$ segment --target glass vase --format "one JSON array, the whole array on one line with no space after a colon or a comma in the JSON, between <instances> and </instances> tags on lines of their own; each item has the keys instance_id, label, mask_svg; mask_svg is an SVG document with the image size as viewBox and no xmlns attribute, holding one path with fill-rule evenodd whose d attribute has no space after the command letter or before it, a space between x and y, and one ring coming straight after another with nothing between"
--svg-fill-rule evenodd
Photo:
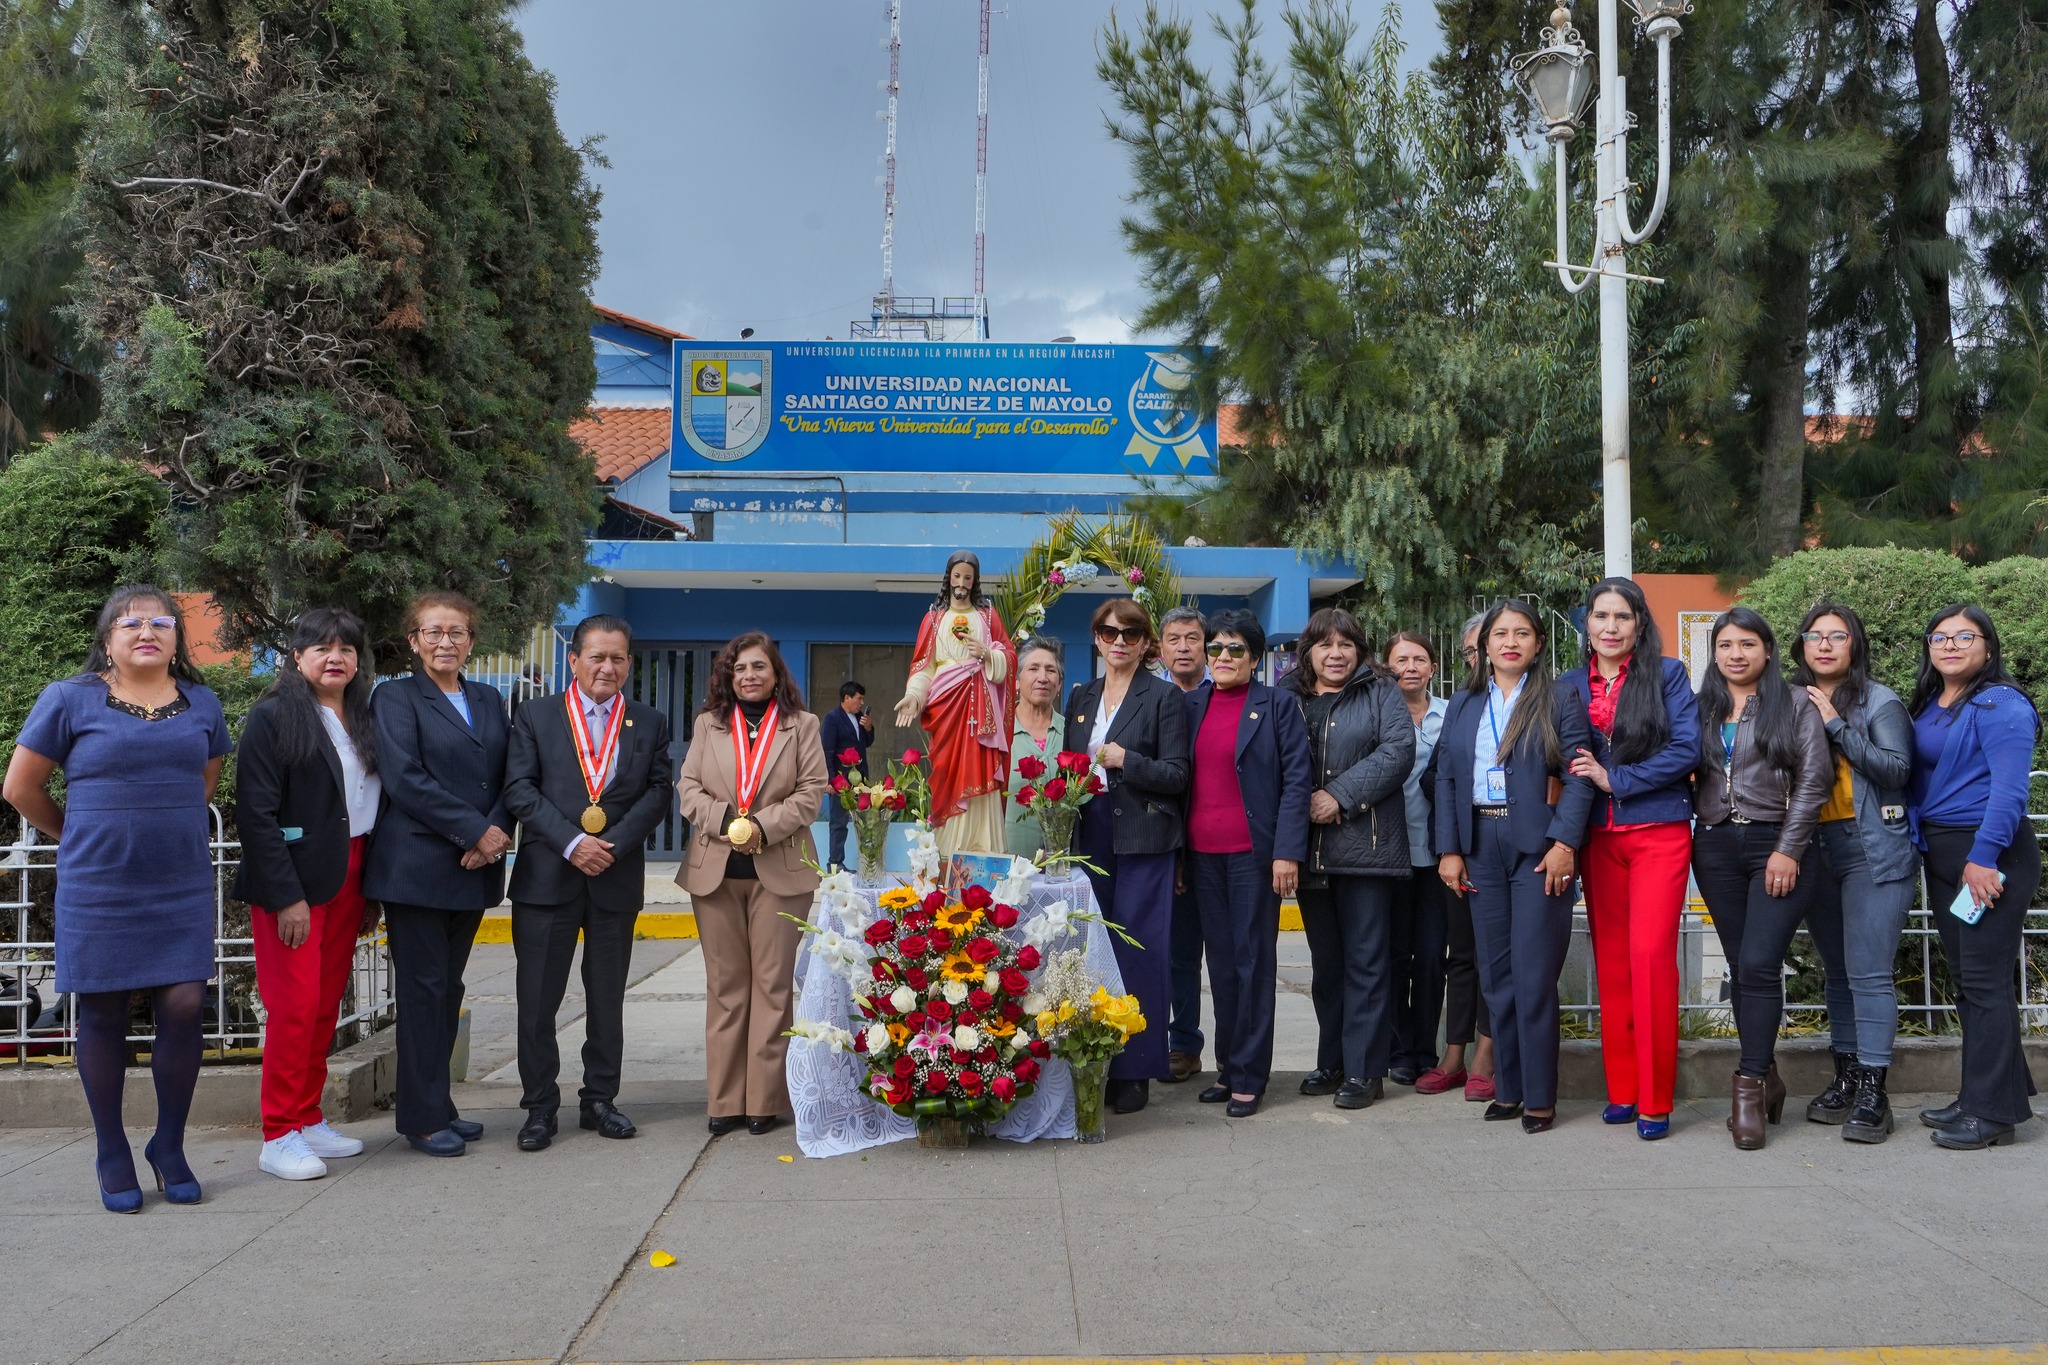
<instances>
[{"instance_id":1,"label":"glass vase","mask_svg":"<svg viewBox=\"0 0 2048 1365\"><path fill-rule=\"evenodd\" d=\"M1101 1059L1085 1062L1069 1061L1074 1090L1074 1115L1077 1141L1083 1143L1098 1143L1105 1140L1104 1103L1107 1079L1108 1059Z\"/></svg>"},{"instance_id":2,"label":"glass vase","mask_svg":"<svg viewBox=\"0 0 2048 1365\"><path fill-rule=\"evenodd\" d=\"M1051 805L1039 809L1035 813L1040 833L1041 863L1070 854L1075 824L1078 813L1076 808Z\"/></svg>"},{"instance_id":3,"label":"glass vase","mask_svg":"<svg viewBox=\"0 0 2048 1365\"><path fill-rule=\"evenodd\" d=\"M886 852L888 831L890 822L887 818L875 818L876 812L855 812L854 828L858 857L858 880L862 885L873 886L882 884L886 877Z\"/></svg>"}]
</instances>

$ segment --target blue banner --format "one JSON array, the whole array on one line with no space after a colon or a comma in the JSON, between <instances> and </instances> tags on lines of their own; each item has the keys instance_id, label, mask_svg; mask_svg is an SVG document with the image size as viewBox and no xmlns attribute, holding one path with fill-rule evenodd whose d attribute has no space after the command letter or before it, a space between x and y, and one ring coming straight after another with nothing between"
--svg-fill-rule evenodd
<instances>
[{"instance_id":1,"label":"blue banner","mask_svg":"<svg viewBox=\"0 0 2048 1365\"><path fill-rule=\"evenodd\" d=\"M1201 475L1215 473L1216 422L1182 406L1189 394L1191 359L1179 349L1130 345L868 342L719 342L675 341L672 466L674 472L825 473L920 472Z\"/></svg>"}]
</instances>

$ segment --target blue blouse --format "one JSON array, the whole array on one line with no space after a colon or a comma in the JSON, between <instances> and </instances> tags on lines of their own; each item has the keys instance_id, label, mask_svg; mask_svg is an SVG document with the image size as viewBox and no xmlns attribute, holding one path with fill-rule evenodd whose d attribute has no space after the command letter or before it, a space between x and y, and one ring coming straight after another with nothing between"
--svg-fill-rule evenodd
<instances>
[{"instance_id":1,"label":"blue blouse","mask_svg":"<svg viewBox=\"0 0 2048 1365\"><path fill-rule=\"evenodd\" d=\"M1993 868L2027 821L2030 770L2038 726L2036 712L2024 696L2011 687L1995 685L1962 706L1947 710L1932 702L1915 718L1915 757L1909 791L1909 809L1918 842L1925 848L1924 825L1978 828L1968 861Z\"/></svg>"}]
</instances>

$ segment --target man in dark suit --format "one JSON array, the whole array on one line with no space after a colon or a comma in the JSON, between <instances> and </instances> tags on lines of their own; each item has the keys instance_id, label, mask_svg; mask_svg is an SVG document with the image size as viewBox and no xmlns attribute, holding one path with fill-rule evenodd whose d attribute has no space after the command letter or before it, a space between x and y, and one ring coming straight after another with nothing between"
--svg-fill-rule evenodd
<instances>
[{"instance_id":1,"label":"man in dark suit","mask_svg":"<svg viewBox=\"0 0 2048 1365\"><path fill-rule=\"evenodd\" d=\"M585 1001L584 1083L579 1093L580 1125L609 1138L631 1138L637 1129L616 1106L623 1052L623 1000L636 922L644 896L644 843L666 814L673 798L669 727L663 713L620 694L632 666L631 627L619 617L599 614L577 624L568 655L574 682L567 692L529 702L516 715L506 769L505 805L523 824L522 841L510 883L518 1004L519 1067L528 1117L517 1138L521 1150L541 1151L555 1135L560 1094L556 1019L581 931Z\"/></svg>"},{"instance_id":2,"label":"man in dark suit","mask_svg":"<svg viewBox=\"0 0 2048 1365\"><path fill-rule=\"evenodd\" d=\"M864 686L859 682L850 680L841 685L839 706L821 717L820 733L829 775L834 778L845 775L851 766L840 759L849 750L857 751L862 771L872 780L865 767L867 753L873 739L873 724L866 707ZM830 834L828 866L843 867L850 813L834 794L827 797Z\"/></svg>"}]
</instances>

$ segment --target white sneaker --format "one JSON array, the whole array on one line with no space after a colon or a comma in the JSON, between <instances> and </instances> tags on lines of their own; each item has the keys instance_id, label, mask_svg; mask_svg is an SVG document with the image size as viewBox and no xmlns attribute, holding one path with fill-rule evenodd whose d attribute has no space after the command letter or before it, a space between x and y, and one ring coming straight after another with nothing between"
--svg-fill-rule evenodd
<instances>
[{"instance_id":1,"label":"white sneaker","mask_svg":"<svg viewBox=\"0 0 2048 1365\"><path fill-rule=\"evenodd\" d=\"M364 1142L336 1131L324 1120L302 1128L298 1133L307 1149L316 1157L327 1158L354 1157L364 1152Z\"/></svg>"},{"instance_id":2,"label":"white sneaker","mask_svg":"<svg viewBox=\"0 0 2048 1365\"><path fill-rule=\"evenodd\" d=\"M321 1178L328 1174L328 1167L308 1146L300 1132L295 1131L264 1142L259 1163L261 1170L287 1180L304 1180Z\"/></svg>"}]
</instances>

